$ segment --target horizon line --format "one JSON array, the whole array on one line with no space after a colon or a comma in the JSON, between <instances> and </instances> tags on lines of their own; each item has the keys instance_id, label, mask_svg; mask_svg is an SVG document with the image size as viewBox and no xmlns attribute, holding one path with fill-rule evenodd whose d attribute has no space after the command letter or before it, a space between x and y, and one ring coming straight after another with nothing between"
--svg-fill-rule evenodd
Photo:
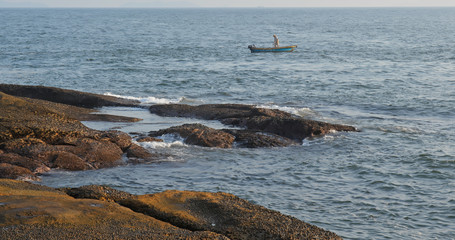
<instances>
[{"instance_id":1,"label":"horizon line","mask_svg":"<svg viewBox=\"0 0 455 240\"><path fill-rule=\"evenodd\" d=\"M274 9L274 8L278 9L305 8L440 8L444 7L451 8L455 8L455 5L441 5L429 6L423 5L425 6L312 6L290 7L272 7L268 6L244 7L211 7L197 6L191 7L193 6L181 7L158 7L160 6L155 7L151 6L135 7L120 6L112 7L108 6L92 7L88 7L78 6L70 7L34 6L28 7L14 6L10 7L6 6L0 6L0 9L8 9L6 8L15 9L21 8L26 9L38 9L36 8L43 9L145 9L143 8L152 9L221 9L225 8L234 9L258 9L256 8L265 9Z\"/></svg>"}]
</instances>

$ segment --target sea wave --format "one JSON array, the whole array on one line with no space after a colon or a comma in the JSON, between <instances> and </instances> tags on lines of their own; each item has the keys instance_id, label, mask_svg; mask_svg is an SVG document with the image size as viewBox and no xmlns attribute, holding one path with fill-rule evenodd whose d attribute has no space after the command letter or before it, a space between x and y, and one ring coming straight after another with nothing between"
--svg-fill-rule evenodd
<instances>
[{"instance_id":1,"label":"sea wave","mask_svg":"<svg viewBox=\"0 0 455 240\"><path fill-rule=\"evenodd\" d=\"M311 109L306 107L301 108L297 107L292 107L284 106L272 105L266 104L264 105L256 105L256 107L261 108L271 109L275 109L290 113L298 116L305 117L314 117L319 116L319 114Z\"/></svg>"},{"instance_id":2,"label":"sea wave","mask_svg":"<svg viewBox=\"0 0 455 240\"><path fill-rule=\"evenodd\" d=\"M119 95L108 92L107 92L103 94L109 96L110 96L127 99L140 101L139 102L144 105L157 104L164 104L177 103L181 102L186 101L186 98L182 97L181 97L177 99L159 98L151 96L145 97L141 97L127 96Z\"/></svg>"},{"instance_id":3,"label":"sea wave","mask_svg":"<svg viewBox=\"0 0 455 240\"><path fill-rule=\"evenodd\" d=\"M166 134L157 138L163 140L163 142L153 141L155 142L144 142L136 143L145 148L152 149L159 149L168 148L181 147L188 146L184 143L184 139L178 135L172 134Z\"/></svg>"}]
</instances>

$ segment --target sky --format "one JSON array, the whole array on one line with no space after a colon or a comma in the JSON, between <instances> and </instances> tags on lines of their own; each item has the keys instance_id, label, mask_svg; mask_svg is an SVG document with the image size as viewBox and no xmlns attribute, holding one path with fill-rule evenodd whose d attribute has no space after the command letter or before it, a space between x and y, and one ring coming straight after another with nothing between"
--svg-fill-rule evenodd
<instances>
[{"instance_id":1,"label":"sky","mask_svg":"<svg viewBox=\"0 0 455 240\"><path fill-rule=\"evenodd\" d=\"M127 7L419 7L442 6L455 6L455 0L277 0L190 0L0 0L0 7L50 7L54 8L75 7L89 8L94 7L118 8Z\"/></svg>"}]
</instances>

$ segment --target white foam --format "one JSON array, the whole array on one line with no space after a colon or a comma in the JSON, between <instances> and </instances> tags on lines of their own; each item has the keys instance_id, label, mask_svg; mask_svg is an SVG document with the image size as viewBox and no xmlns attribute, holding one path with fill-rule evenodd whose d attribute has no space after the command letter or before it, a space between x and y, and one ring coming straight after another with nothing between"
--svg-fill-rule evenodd
<instances>
[{"instance_id":1,"label":"white foam","mask_svg":"<svg viewBox=\"0 0 455 240\"><path fill-rule=\"evenodd\" d=\"M162 141L164 142L156 142L158 141L150 142L146 142L136 143L143 147L152 149L165 148L182 147L187 145L185 144L184 143L184 139L178 135L172 134L166 134L164 135L156 138L164 140Z\"/></svg>"},{"instance_id":2,"label":"white foam","mask_svg":"<svg viewBox=\"0 0 455 240\"><path fill-rule=\"evenodd\" d=\"M302 116L308 116L308 115L312 116L317 115L314 111L309 108L302 108L290 107L274 105L257 105L256 107L260 108L275 109L290 113L295 115Z\"/></svg>"},{"instance_id":3,"label":"white foam","mask_svg":"<svg viewBox=\"0 0 455 240\"><path fill-rule=\"evenodd\" d=\"M173 141L175 142L169 142L171 143L165 142L145 142L139 143L142 147L146 148L155 149L164 148L181 147L186 145L182 142L178 141Z\"/></svg>"},{"instance_id":4,"label":"white foam","mask_svg":"<svg viewBox=\"0 0 455 240\"><path fill-rule=\"evenodd\" d=\"M111 96L119 98L129 99L132 100L136 100L145 105L154 104L164 104L177 103L183 101L185 98L182 97L178 99L173 100L165 98L159 98L151 96L147 97L143 97L125 96L119 95L108 92L107 92L103 95Z\"/></svg>"}]
</instances>

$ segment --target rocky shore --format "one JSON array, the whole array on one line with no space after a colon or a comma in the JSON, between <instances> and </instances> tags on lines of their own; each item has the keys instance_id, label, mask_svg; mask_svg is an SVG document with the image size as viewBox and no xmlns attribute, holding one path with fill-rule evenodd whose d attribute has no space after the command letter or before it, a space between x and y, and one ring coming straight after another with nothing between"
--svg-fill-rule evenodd
<instances>
[{"instance_id":1,"label":"rocky shore","mask_svg":"<svg viewBox=\"0 0 455 240\"><path fill-rule=\"evenodd\" d=\"M233 195L225 193L218 193L179 191L167 191L160 193L136 196L104 186L86 186L78 188L56 189L16 180L0 179L0 239L138 239L274 239L342 239L335 234L299 220L248 202Z\"/></svg>"},{"instance_id":2,"label":"rocky shore","mask_svg":"<svg viewBox=\"0 0 455 240\"><path fill-rule=\"evenodd\" d=\"M186 143L207 147L231 148L236 147L278 147L300 144L304 138L315 137L335 131L357 131L354 127L307 120L278 110L265 109L247 105L222 104L194 106L175 104L150 106L150 112L162 116L187 117L219 121L233 128L215 129L196 123L177 126L148 133L133 139L129 134L118 131L98 131L85 126L79 121L114 121L135 122L141 120L136 118L97 114L96 108L104 106L120 106L139 107L139 102L107 96L49 87L0 84L0 179L0 208L0 239L191 239L341 239L337 235L288 216L250 203L227 193L214 193L171 191L147 195L136 196L103 186L89 186L71 189L55 189L15 180L38 180L40 174L53 169L63 169L72 171L104 168L126 164L154 162L163 157L158 153L147 151L134 141L158 141L157 137L167 134L177 134L184 138Z\"/></svg>"}]
</instances>

